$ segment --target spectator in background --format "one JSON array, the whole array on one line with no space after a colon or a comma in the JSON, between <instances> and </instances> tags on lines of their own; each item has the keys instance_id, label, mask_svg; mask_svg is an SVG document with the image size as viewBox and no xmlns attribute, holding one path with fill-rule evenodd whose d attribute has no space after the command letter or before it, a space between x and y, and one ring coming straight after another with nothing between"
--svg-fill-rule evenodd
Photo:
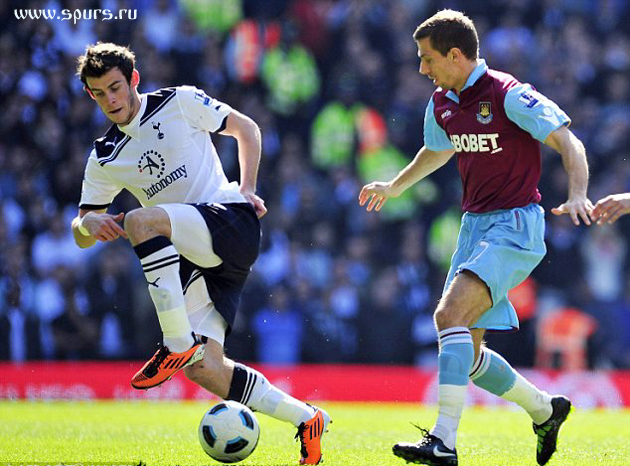
<instances>
[{"instance_id":1,"label":"spectator in background","mask_svg":"<svg viewBox=\"0 0 630 466\"><path fill-rule=\"evenodd\" d=\"M40 327L35 311L34 292L34 281L30 276L26 261L23 242L16 242L10 244L6 251L1 253L0 298L0 360L9 360L15 362L22 362L28 359L41 359ZM3 240L0 244L7 244Z\"/></svg>"},{"instance_id":2,"label":"spectator in background","mask_svg":"<svg viewBox=\"0 0 630 466\"><path fill-rule=\"evenodd\" d=\"M346 268L349 279L355 286L364 287L370 282L372 272L370 250L371 244L369 238L364 235L357 235L346 238L344 255L348 258Z\"/></svg>"},{"instance_id":3,"label":"spectator in background","mask_svg":"<svg viewBox=\"0 0 630 466\"><path fill-rule=\"evenodd\" d=\"M97 321L99 326L98 347L98 352L101 357L133 359L140 356L134 347L138 315L129 313L129 309L133 309L133 281L128 264L134 259L119 247L115 245L107 245L94 261L96 266L91 268L88 280L87 295L90 307L90 313Z\"/></svg>"},{"instance_id":4,"label":"spectator in background","mask_svg":"<svg viewBox=\"0 0 630 466\"><path fill-rule=\"evenodd\" d=\"M33 241L32 250L33 265L40 276L45 277L58 266L66 266L77 270L86 263L87 259L93 251L88 251L78 250L75 244L71 234L65 226L63 216L58 213L50 218L49 229L44 231L36 236Z\"/></svg>"},{"instance_id":5,"label":"spectator in background","mask_svg":"<svg viewBox=\"0 0 630 466\"><path fill-rule=\"evenodd\" d=\"M425 239L422 225L417 223L409 223L404 230L400 250L400 256L396 268L398 278L403 290L402 294L406 303L405 307L410 314L415 314L428 305L429 297L430 293L427 287L428 283L428 266L424 252Z\"/></svg>"},{"instance_id":6,"label":"spectator in background","mask_svg":"<svg viewBox=\"0 0 630 466\"><path fill-rule=\"evenodd\" d=\"M63 301L63 312L50 323L54 339L55 357L64 360L91 359L98 353L99 341L99 328L97 319L93 315L93 308L89 308L84 291L77 288L75 277L70 268L58 267L55 275Z\"/></svg>"},{"instance_id":7,"label":"spectator in background","mask_svg":"<svg viewBox=\"0 0 630 466\"><path fill-rule=\"evenodd\" d=\"M336 314L331 304L331 291L317 289L308 281L300 279L294 285L297 298L296 305L302 310L306 323L302 353L304 362L350 362L356 360L357 348L357 341L356 328L350 322Z\"/></svg>"},{"instance_id":8,"label":"spectator in background","mask_svg":"<svg viewBox=\"0 0 630 466\"><path fill-rule=\"evenodd\" d=\"M603 304L619 300L624 280L623 274L626 258L627 246L616 225L606 224L598 228L590 229L581 244L581 251L585 265L585 280L595 300Z\"/></svg>"},{"instance_id":9,"label":"spectator in background","mask_svg":"<svg viewBox=\"0 0 630 466\"><path fill-rule=\"evenodd\" d=\"M394 267L384 269L376 276L374 281L369 288L369 293L363 303L358 321L359 337L359 354L361 362L370 362L384 364L408 364L412 362L412 355L410 340L411 316L405 315L401 290L401 285L398 279L398 273ZM384 338L385 334L393 337Z\"/></svg>"},{"instance_id":10,"label":"spectator in background","mask_svg":"<svg viewBox=\"0 0 630 466\"><path fill-rule=\"evenodd\" d=\"M312 103L319 92L321 78L315 60L309 51L297 41L297 31L294 23L287 21L283 25L281 40L278 45L266 51L261 66L261 77L269 91L268 106L283 117L291 117Z\"/></svg>"},{"instance_id":11,"label":"spectator in background","mask_svg":"<svg viewBox=\"0 0 630 466\"><path fill-rule=\"evenodd\" d=\"M314 286L321 289L327 289L332 286L333 274L333 253L336 242L335 231L331 223L324 220L315 223L310 231L304 231L304 236L294 243L295 259L293 272L296 278L307 280Z\"/></svg>"},{"instance_id":12,"label":"spectator in background","mask_svg":"<svg viewBox=\"0 0 630 466\"><path fill-rule=\"evenodd\" d=\"M51 21L55 33L54 38L57 46L66 56L76 56L84 52L86 44L92 43L96 41L96 37L94 33L94 25L95 21L64 21L59 20L55 21ZM48 7L60 11L65 8L72 12L76 10L81 10L85 7L80 0L68 0L61 5L55 0Z\"/></svg>"},{"instance_id":13,"label":"spectator in background","mask_svg":"<svg viewBox=\"0 0 630 466\"><path fill-rule=\"evenodd\" d=\"M168 0L159 0L152 3L148 10L143 12L141 22L144 34L148 42L154 46L159 52L164 53L170 52L178 38L177 37L179 33L178 29L179 17L175 10L177 8L175 2Z\"/></svg>"},{"instance_id":14,"label":"spectator in background","mask_svg":"<svg viewBox=\"0 0 630 466\"><path fill-rule=\"evenodd\" d=\"M53 359L61 354L57 351L57 340L53 326L54 321L61 318L58 323L68 322L63 315L71 306L78 306L78 310L73 307L72 311L78 311L72 316L88 314L86 298L79 286L73 283L78 280L75 271L64 265L58 265L43 278L36 283L34 292L35 308L40 327L40 339L43 358L48 359ZM75 331L81 331L80 327L76 327ZM72 305L67 300L73 300ZM96 350L93 357L97 356ZM76 320L82 320L82 316ZM66 354L64 349L61 353ZM98 347L94 346L94 351Z\"/></svg>"},{"instance_id":15,"label":"spectator in background","mask_svg":"<svg viewBox=\"0 0 630 466\"><path fill-rule=\"evenodd\" d=\"M343 256L338 256L334 259L333 268L333 276L332 281L329 287L329 301L334 314L343 319L352 321L357 318L360 311L360 295L359 288L350 280L350 276L348 270L348 260Z\"/></svg>"},{"instance_id":16,"label":"spectator in background","mask_svg":"<svg viewBox=\"0 0 630 466\"><path fill-rule=\"evenodd\" d=\"M630 369L630 273L625 273L625 284L621 298L618 302L612 306L610 316L616 324L615 330L610 336L611 340L609 348L611 360L615 367Z\"/></svg>"},{"instance_id":17,"label":"spectator in background","mask_svg":"<svg viewBox=\"0 0 630 466\"><path fill-rule=\"evenodd\" d=\"M400 250L400 257L396 267L397 276L401 287L402 306L401 310L406 318L411 319L411 342L413 346L413 360L415 365L434 368L437 354L437 346L435 340L435 332L432 315L432 297L430 273L424 247L425 243L424 230L422 224L413 222L407 225L403 233Z\"/></svg>"},{"instance_id":18,"label":"spectator in background","mask_svg":"<svg viewBox=\"0 0 630 466\"><path fill-rule=\"evenodd\" d=\"M291 297L285 284L280 284L271 290L269 304L255 313L252 319L252 327L257 340L256 360L261 363L274 364L296 364L300 362L303 330L303 319L301 314L291 302Z\"/></svg>"},{"instance_id":19,"label":"spectator in background","mask_svg":"<svg viewBox=\"0 0 630 466\"><path fill-rule=\"evenodd\" d=\"M198 30L203 33L217 33L224 34L230 30L238 21L243 16L243 0L207 0L203 1L195 0L181 0L182 6L186 13L195 23Z\"/></svg>"},{"instance_id":20,"label":"spectator in background","mask_svg":"<svg viewBox=\"0 0 630 466\"><path fill-rule=\"evenodd\" d=\"M558 290L567 289L573 281L567 274L562 274L557 272L558 269L579 271L580 275L584 272L583 258L580 253L579 244L581 237L579 230L575 229L568 217L563 217L551 216L546 226L545 236L545 240L548 247L548 252L545 258L534 272L534 274L538 282L547 286L554 290Z\"/></svg>"}]
</instances>

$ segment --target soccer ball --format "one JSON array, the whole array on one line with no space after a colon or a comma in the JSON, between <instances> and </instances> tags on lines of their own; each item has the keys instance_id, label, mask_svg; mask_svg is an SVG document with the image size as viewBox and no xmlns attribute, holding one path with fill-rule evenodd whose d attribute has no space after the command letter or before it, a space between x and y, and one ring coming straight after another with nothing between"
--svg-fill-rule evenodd
<instances>
[{"instance_id":1,"label":"soccer ball","mask_svg":"<svg viewBox=\"0 0 630 466\"><path fill-rule=\"evenodd\" d=\"M199 440L204 451L215 460L225 463L233 463L243 460L253 452L257 445L260 433L260 427L254 414L248 407L233 401L223 401L206 412L201 420L198 430Z\"/></svg>"}]
</instances>

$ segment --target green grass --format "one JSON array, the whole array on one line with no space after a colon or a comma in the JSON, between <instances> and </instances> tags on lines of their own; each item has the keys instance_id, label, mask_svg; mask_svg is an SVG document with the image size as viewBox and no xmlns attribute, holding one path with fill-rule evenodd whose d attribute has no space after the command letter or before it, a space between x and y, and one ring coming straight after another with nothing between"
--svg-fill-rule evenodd
<instances>
[{"instance_id":1,"label":"green grass","mask_svg":"<svg viewBox=\"0 0 630 466\"><path fill-rule=\"evenodd\" d=\"M218 464L205 455L198 443L197 428L200 418L211 403L119 402L6 402L0 402L0 463L18 461L68 463L81 462L144 463L148 466L205 465ZM400 440L416 441L419 432L410 424L411 420L429 428L436 416L435 408L408 404L321 403L334 419L329 433L324 438L324 456L326 466L343 465L405 466L405 462L390 454L392 444ZM518 410L494 409L466 409L460 426L458 450L460 466L508 466L535 465L535 438L527 415ZM630 411L588 411L575 410L561 432L559 450L549 464L555 466L630 465ZM262 415L257 415L261 425L261 437L257 450L241 465L280 466L297 464L300 450L293 439L295 428Z\"/></svg>"}]
</instances>

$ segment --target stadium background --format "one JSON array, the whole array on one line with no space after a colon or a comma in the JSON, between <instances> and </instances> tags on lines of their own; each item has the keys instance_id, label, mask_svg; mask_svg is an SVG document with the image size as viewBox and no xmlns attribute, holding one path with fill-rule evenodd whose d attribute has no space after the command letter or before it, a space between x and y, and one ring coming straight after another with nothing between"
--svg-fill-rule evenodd
<instances>
[{"instance_id":1,"label":"stadium background","mask_svg":"<svg viewBox=\"0 0 630 466\"><path fill-rule=\"evenodd\" d=\"M110 126L74 76L76 56L97 40L129 44L136 54L143 93L164 86L192 84L252 117L262 129L264 147L258 189L270 211L263 221L264 245L248 284L239 317L226 349L230 357L262 364L295 365L300 363L410 365L432 372L437 351L431 315L441 290L459 224L460 180L452 162L377 214L369 214L357 205L358 190L365 181L389 178L408 162L422 144L422 120L433 84L420 75L412 34L417 24L441 7L460 8L475 20L480 36L481 54L491 67L510 72L556 101L573 119L572 129L586 145L591 171L589 197L594 201L608 194L630 190L630 43L629 2L622 0L496 0L484 1L378 0L205 0L104 0L100 1L0 1L0 312L0 360L19 373L33 361L139 361L150 355L161 335L138 260L123 240L81 251L74 245L68 225L76 214L84 165L92 144ZM630 270L627 258L630 217L605 227L574 227L567 218L547 215L547 256L530 279L513 294L523 325L517 334L489 337L490 343L518 367L607 370L630 369ZM14 8L137 9L137 19L68 21L15 19ZM565 200L567 180L558 155L545 148L541 190L546 211ZM213 138L230 179L238 177L235 142L230 138ZM120 196L110 210L127 212L137 205L129 196ZM11 375L3 371L4 383L0 396L10 396Z\"/></svg>"}]
</instances>

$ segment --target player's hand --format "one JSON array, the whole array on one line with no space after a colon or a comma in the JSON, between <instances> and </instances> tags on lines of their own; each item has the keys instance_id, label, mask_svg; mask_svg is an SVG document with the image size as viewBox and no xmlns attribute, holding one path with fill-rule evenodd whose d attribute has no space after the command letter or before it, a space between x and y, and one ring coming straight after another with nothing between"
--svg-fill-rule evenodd
<instances>
[{"instance_id":1,"label":"player's hand","mask_svg":"<svg viewBox=\"0 0 630 466\"><path fill-rule=\"evenodd\" d=\"M575 226L580 226L580 217L585 225L591 226L591 220L589 217L593 209L593 204L588 198L585 197L581 198L577 198L571 199L557 207L551 209L552 213L556 215L560 215L569 214Z\"/></svg>"},{"instance_id":2,"label":"player's hand","mask_svg":"<svg viewBox=\"0 0 630 466\"><path fill-rule=\"evenodd\" d=\"M606 222L610 224L614 223L622 215L630 213L630 193L625 193L619 194L610 195L598 201L595 206L590 217L600 225Z\"/></svg>"},{"instance_id":3,"label":"player's hand","mask_svg":"<svg viewBox=\"0 0 630 466\"><path fill-rule=\"evenodd\" d=\"M105 213L100 213L88 212L84 217L82 223L83 227L89 231L90 235L100 241L112 241L120 237L127 239L127 235L123 228L118 224L124 220L124 213L113 215Z\"/></svg>"},{"instance_id":4,"label":"player's hand","mask_svg":"<svg viewBox=\"0 0 630 466\"><path fill-rule=\"evenodd\" d=\"M267 212L267 209L265 205L264 200L251 191L241 191L241 193L250 204L252 204L255 209L257 215L259 219L263 217Z\"/></svg>"},{"instance_id":5,"label":"player's hand","mask_svg":"<svg viewBox=\"0 0 630 466\"><path fill-rule=\"evenodd\" d=\"M390 182L379 182L375 181L368 184L363 187L359 195L359 203L362 207L367 202L367 211L371 211L374 209L379 212L389 197L398 197L401 193L394 189Z\"/></svg>"}]
</instances>

